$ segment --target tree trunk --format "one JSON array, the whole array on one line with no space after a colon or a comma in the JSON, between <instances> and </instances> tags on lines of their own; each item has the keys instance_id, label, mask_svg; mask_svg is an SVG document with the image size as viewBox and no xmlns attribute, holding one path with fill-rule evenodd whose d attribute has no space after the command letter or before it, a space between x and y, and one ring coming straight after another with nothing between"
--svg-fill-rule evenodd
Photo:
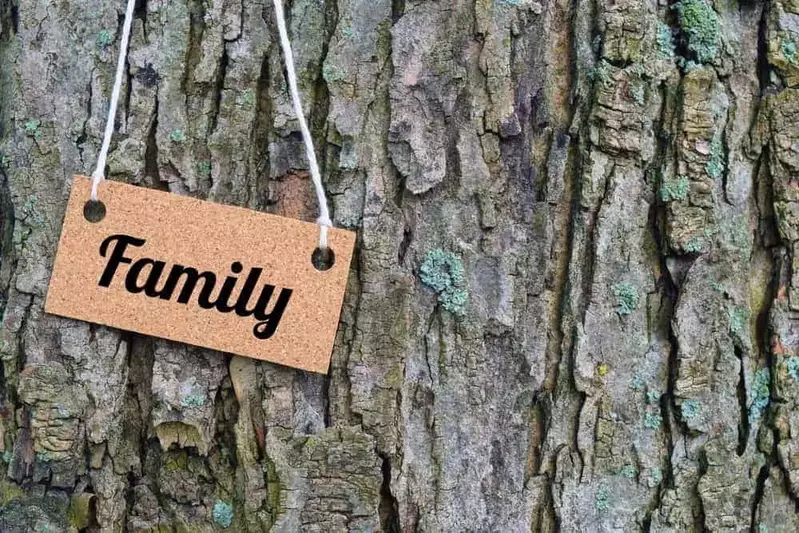
<instances>
[{"instance_id":1,"label":"tree trunk","mask_svg":"<svg viewBox=\"0 0 799 533\"><path fill-rule=\"evenodd\" d=\"M297 532L573 532L799 531L799 272L793 260L799 238L799 1L683 0L670 6L654 0L290 1L286 5L303 100L310 118L336 225L359 233L329 375L323 376L48 315L42 308L73 173L91 173L100 146L114 74L124 1L0 0L0 403L0 451L6 474L0 482L0 532ZM108 173L111 179L307 220L315 218L315 200L287 87L271 1L139 0Z\"/></svg>"}]
</instances>

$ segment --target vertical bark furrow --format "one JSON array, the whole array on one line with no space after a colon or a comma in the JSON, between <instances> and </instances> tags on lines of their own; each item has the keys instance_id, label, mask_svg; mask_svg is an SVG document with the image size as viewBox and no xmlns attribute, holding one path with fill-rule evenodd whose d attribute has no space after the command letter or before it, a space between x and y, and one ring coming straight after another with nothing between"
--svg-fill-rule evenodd
<instances>
[{"instance_id":1,"label":"vertical bark furrow","mask_svg":"<svg viewBox=\"0 0 799 533\"><path fill-rule=\"evenodd\" d=\"M797 500L797 464L795 458L796 440L792 429L796 424L797 366L796 344L792 334L796 320L794 288L796 284L793 263L795 259L795 197L792 177L796 167L795 157L787 147L796 140L795 124L797 72L793 50L794 44L799 37L799 28L794 22L799 19L799 8L793 2L775 1L770 3L762 22L762 50L764 69L768 68L768 86L761 106L758 127L753 136L755 150L763 156L764 169L761 175L771 184L766 190L773 203L773 214L779 241L769 243L775 247L774 284L768 327L769 331L771 392L770 419L773 431L761 435L759 445L766 452L771 454L769 475L763 486L763 496L756 510L757 518L764 528L797 528L796 512L784 514L786 508L795 508Z\"/></svg>"}]
</instances>

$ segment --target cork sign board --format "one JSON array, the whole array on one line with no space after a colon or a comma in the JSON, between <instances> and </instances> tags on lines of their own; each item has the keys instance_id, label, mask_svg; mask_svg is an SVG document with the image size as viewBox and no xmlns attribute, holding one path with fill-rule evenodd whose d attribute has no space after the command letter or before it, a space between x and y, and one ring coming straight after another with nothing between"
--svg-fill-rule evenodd
<instances>
[{"instance_id":1,"label":"cork sign board","mask_svg":"<svg viewBox=\"0 0 799 533\"><path fill-rule=\"evenodd\" d=\"M315 224L106 180L99 185L98 198L105 208L104 218L92 223L83 213L90 197L91 179L76 175L73 182L44 310L54 314L322 373L327 373L355 240L354 232L330 228L327 239L334 256L332 267L318 271L311 258L318 245L319 227Z\"/></svg>"}]
</instances>

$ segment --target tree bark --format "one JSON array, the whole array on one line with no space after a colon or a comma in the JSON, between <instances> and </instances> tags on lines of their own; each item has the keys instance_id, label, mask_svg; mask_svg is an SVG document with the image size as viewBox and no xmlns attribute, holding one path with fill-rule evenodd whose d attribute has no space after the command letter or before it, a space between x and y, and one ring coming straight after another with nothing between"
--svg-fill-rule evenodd
<instances>
[{"instance_id":1,"label":"tree bark","mask_svg":"<svg viewBox=\"0 0 799 533\"><path fill-rule=\"evenodd\" d=\"M310 120L336 225L359 233L330 371L324 376L47 315L43 306L72 174L91 172L99 150L118 51L124 1L0 0L0 456L6 473L0 482L1 532L296 532L462 532L799 531L799 296L799 269L792 260L799 240L799 1L685 0L670 4L653 0L289 1L286 5L302 96ZM108 168L109 179L313 221L315 197L287 87L271 1L140 0L136 10L126 76Z\"/></svg>"}]
</instances>

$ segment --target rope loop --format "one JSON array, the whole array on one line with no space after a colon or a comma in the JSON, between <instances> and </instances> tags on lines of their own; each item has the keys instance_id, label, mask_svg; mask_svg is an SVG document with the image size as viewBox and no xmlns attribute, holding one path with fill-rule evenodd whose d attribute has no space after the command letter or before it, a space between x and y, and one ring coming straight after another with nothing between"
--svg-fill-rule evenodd
<instances>
[{"instance_id":1,"label":"rope loop","mask_svg":"<svg viewBox=\"0 0 799 533\"><path fill-rule=\"evenodd\" d=\"M105 179L105 167L114 127L116 112L121 91L122 80L124 73L133 16L136 0L128 0L123 27L115 78L103 140L96 167L92 175L91 201L98 201L97 191L100 182Z\"/></svg>"},{"instance_id":2,"label":"rope loop","mask_svg":"<svg viewBox=\"0 0 799 533\"><path fill-rule=\"evenodd\" d=\"M320 228L319 248L323 250L327 249L327 228L332 227L326 197L311 135L305 117L299 94L292 51L287 32L284 12L281 0L274 0L274 4L279 36L285 60L287 79L294 109L300 128L304 142L312 179L316 194L319 211L317 222Z\"/></svg>"}]
</instances>

